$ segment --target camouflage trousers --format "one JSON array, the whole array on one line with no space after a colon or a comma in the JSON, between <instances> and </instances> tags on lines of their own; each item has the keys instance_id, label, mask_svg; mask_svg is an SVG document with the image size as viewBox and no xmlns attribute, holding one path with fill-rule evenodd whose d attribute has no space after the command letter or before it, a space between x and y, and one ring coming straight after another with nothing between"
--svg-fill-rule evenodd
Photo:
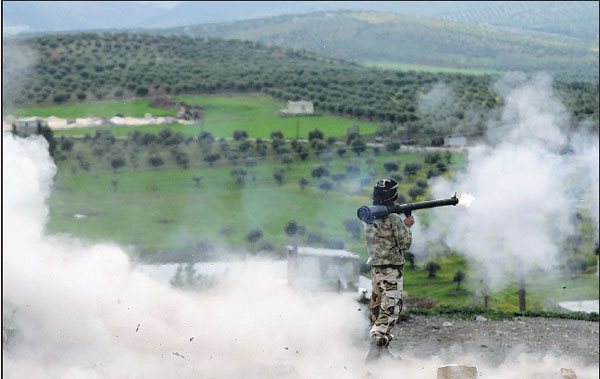
<instances>
[{"instance_id":1,"label":"camouflage trousers","mask_svg":"<svg viewBox=\"0 0 600 379\"><path fill-rule=\"evenodd\" d=\"M371 269L372 283L372 292L370 302L371 321L374 323L370 331L370 339L382 345L387 346L393 337L391 332L397 321L403 306L402 296L403 286L403 279L402 266L373 266Z\"/></svg>"}]
</instances>

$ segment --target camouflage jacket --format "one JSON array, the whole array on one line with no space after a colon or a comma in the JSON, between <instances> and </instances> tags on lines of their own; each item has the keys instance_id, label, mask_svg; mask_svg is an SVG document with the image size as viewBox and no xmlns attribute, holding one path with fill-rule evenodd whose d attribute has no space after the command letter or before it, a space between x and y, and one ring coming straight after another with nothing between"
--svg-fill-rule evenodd
<instances>
[{"instance_id":1,"label":"camouflage jacket","mask_svg":"<svg viewBox=\"0 0 600 379\"><path fill-rule=\"evenodd\" d=\"M373 224L364 223L366 242L369 257L366 264L373 266L380 265L403 265L405 261L403 252L411 246L412 240L412 233L408 226L405 225L400 215L391 213L387 218L375 220Z\"/></svg>"}]
</instances>

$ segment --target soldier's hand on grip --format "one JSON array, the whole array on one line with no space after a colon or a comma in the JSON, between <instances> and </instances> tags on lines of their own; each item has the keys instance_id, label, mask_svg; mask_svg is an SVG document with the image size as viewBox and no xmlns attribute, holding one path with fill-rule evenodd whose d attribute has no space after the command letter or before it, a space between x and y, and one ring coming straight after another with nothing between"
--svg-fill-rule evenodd
<instances>
[{"instance_id":1,"label":"soldier's hand on grip","mask_svg":"<svg viewBox=\"0 0 600 379\"><path fill-rule=\"evenodd\" d=\"M405 218L404 221L405 225L408 225L406 226L411 227L414 223L414 218L411 214L411 216Z\"/></svg>"}]
</instances>

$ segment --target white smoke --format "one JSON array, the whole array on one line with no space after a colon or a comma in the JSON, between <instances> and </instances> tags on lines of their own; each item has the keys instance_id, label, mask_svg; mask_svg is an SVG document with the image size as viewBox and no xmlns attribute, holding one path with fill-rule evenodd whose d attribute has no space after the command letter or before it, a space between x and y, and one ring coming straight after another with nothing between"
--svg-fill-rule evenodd
<instances>
[{"instance_id":1,"label":"white smoke","mask_svg":"<svg viewBox=\"0 0 600 379\"><path fill-rule=\"evenodd\" d=\"M454 98L454 93L451 87L444 83L437 83L426 93L418 99L418 109L420 113L430 115L439 115L440 111L444 109L446 105L453 102ZM447 113L442 115L446 117Z\"/></svg>"},{"instance_id":2,"label":"white smoke","mask_svg":"<svg viewBox=\"0 0 600 379\"><path fill-rule=\"evenodd\" d=\"M2 53L2 89L3 95L2 97L3 111L4 116L11 112L12 103L15 99L14 98L25 86L30 85L31 74L34 68L36 63L40 58L38 52L33 49L26 44L13 41L6 43L3 40Z\"/></svg>"},{"instance_id":3,"label":"white smoke","mask_svg":"<svg viewBox=\"0 0 600 379\"><path fill-rule=\"evenodd\" d=\"M298 293L286 285L285 275L277 262L248 261L245 269L221 279L218 286L203 292L177 290L154 279L139 270L119 247L111 244L87 245L69 237L46 236L43 229L48 212L45 201L49 195L56 168L49 157L45 140L39 137L20 139L5 134L3 142L3 375L7 378L113 378L132 377L155 378L304 378L391 377L432 378L439 366L450 363L439 357L413 358L409 352L403 352L403 362L365 366L368 321L353 298L340 295ZM559 371L556 358L523 355L498 368L490 367L472 356L460 357L455 363L474 364L486 378L521 378L525 372L548 378ZM579 377L597 377L597 368L581 367L576 360L560 357L560 366L575 367Z\"/></svg>"},{"instance_id":4,"label":"white smoke","mask_svg":"<svg viewBox=\"0 0 600 379\"><path fill-rule=\"evenodd\" d=\"M516 271L526 273L534 269L548 270L556 267L559 261L561 241L574 232L573 219L581 204L587 204L598 228L598 135L590 135L570 139L566 132L569 124L564 106L553 96L550 77L540 75L527 79L521 75L509 75L496 85L496 90L503 96L505 103L499 122L490 126L489 144L483 144L469 150L467 168L450 180L440 177L432 186L433 197L442 198L455 191L472 193L476 200L470 208L453 211L436 210L432 215L432 222L427 230L421 230L422 236L431 241L443 242L483 265L490 285L497 288L517 279ZM570 147L571 153L564 153Z\"/></svg>"},{"instance_id":5,"label":"white smoke","mask_svg":"<svg viewBox=\"0 0 600 379\"><path fill-rule=\"evenodd\" d=\"M89 246L65 237L46 237L43 230L48 211L45 205L56 169L48 155L46 142L40 137L19 139L6 134L3 139L3 201L3 300L7 306L3 317L10 321L4 326L16 332L7 340L7 351L3 354L6 377L157 377L242 377L247 378L312 377L334 376L337 370L362 370L368 322L352 297L325 295L301 295L288 287L279 264L272 262L247 262L247 270L221 279L219 287L200 293L176 290L153 279L137 269L119 247L109 244Z\"/></svg>"}]
</instances>

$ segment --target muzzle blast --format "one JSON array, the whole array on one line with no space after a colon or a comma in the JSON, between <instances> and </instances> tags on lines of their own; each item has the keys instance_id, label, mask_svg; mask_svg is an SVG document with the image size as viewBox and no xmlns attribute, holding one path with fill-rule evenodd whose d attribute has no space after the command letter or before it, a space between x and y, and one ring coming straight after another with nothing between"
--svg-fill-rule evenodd
<instances>
[{"instance_id":1,"label":"muzzle blast","mask_svg":"<svg viewBox=\"0 0 600 379\"><path fill-rule=\"evenodd\" d=\"M376 219L386 218L391 213L395 213L399 214L404 213L406 217L410 216L413 210L424 209L451 205L456 206L460 202L456 195L448 199L424 201L423 202L409 203L398 205L387 206L383 205L365 206L360 207L357 211L357 215L359 219L371 225Z\"/></svg>"}]
</instances>

